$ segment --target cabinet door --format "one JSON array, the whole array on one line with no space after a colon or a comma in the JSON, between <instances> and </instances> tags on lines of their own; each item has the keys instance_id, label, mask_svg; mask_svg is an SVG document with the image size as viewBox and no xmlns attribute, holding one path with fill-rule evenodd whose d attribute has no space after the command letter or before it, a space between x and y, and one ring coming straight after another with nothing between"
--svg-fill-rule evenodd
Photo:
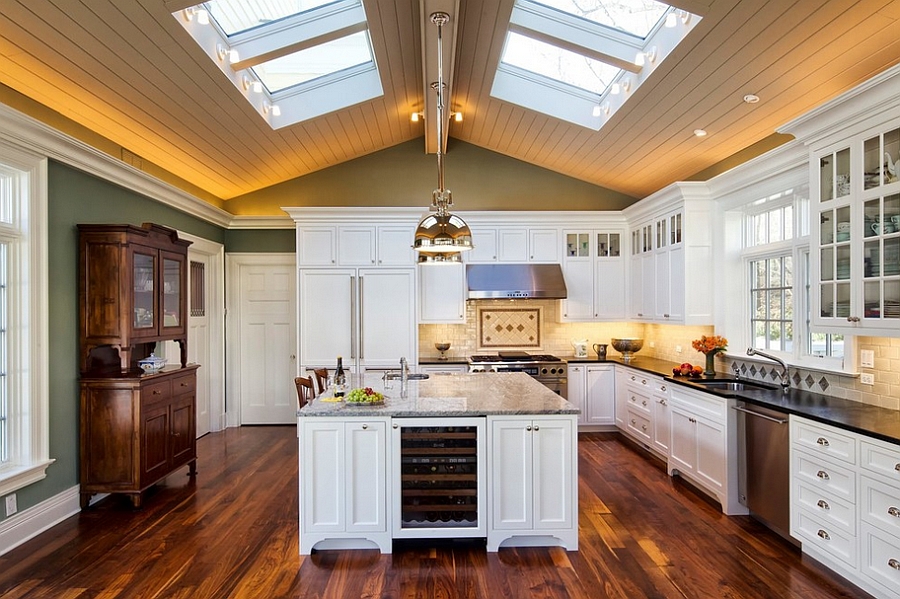
<instances>
[{"instance_id":1,"label":"cabinet door","mask_svg":"<svg viewBox=\"0 0 900 599\"><path fill-rule=\"evenodd\" d=\"M341 266L370 266L376 264L376 227L354 226L340 226L338 232L338 261Z\"/></svg>"},{"instance_id":2,"label":"cabinet door","mask_svg":"<svg viewBox=\"0 0 900 599\"><path fill-rule=\"evenodd\" d=\"M534 483L532 463L533 428L531 420L521 419L491 420L491 429L489 486L490 508L492 512L491 528L501 530L531 529L533 520L533 493Z\"/></svg>"},{"instance_id":3,"label":"cabinet door","mask_svg":"<svg viewBox=\"0 0 900 599\"><path fill-rule=\"evenodd\" d=\"M720 493L725 487L726 463L726 452L725 427L720 423L697 416L695 425L696 431L697 455L695 473L710 489Z\"/></svg>"},{"instance_id":4,"label":"cabinet door","mask_svg":"<svg viewBox=\"0 0 900 599\"><path fill-rule=\"evenodd\" d=\"M635 255L630 258L629 287L629 313L632 318L643 318L644 314L643 271L644 262L642 255Z\"/></svg>"},{"instance_id":5,"label":"cabinet door","mask_svg":"<svg viewBox=\"0 0 900 599\"><path fill-rule=\"evenodd\" d=\"M567 381L567 400L577 406L580 410L578 417L578 424L588 424L587 389L587 370L585 366L569 364L568 368Z\"/></svg>"},{"instance_id":6,"label":"cabinet door","mask_svg":"<svg viewBox=\"0 0 900 599\"><path fill-rule=\"evenodd\" d=\"M300 485L300 526L302 531L311 532L343 532L346 528L345 520L346 512L344 503L346 479L344 466L345 458L344 424L339 419L327 418L301 418L299 467Z\"/></svg>"},{"instance_id":7,"label":"cabinet door","mask_svg":"<svg viewBox=\"0 0 900 599\"><path fill-rule=\"evenodd\" d=\"M192 460L196 455L196 424L195 419L196 407L195 394L191 393L176 396L172 401L170 414L171 422L171 450L172 468L178 467Z\"/></svg>"},{"instance_id":8,"label":"cabinet door","mask_svg":"<svg viewBox=\"0 0 900 599\"><path fill-rule=\"evenodd\" d=\"M567 290L567 297L560 306L560 321L591 321L594 316L594 291L593 266L590 258L572 258L564 261L562 268Z\"/></svg>"},{"instance_id":9,"label":"cabinet door","mask_svg":"<svg viewBox=\"0 0 900 599\"><path fill-rule=\"evenodd\" d=\"M170 470L170 411L168 402L161 401L142 407L141 414L141 487L151 484L168 474Z\"/></svg>"},{"instance_id":10,"label":"cabinet door","mask_svg":"<svg viewBox=\"0 0 900 599\"><path fill-rule=\"evenodd\" d=\"M654 256L655 264L655 276L654 283L655 287L654 302L654 307L652 315L653 319L659 322L664 322L669 318L670 302L670 281L674 278L669 261L670 256L670 252L668 248L661 248L656 251Z\"/></svg>"},{"instance_id":11,"label":"cabinet door","mask_svg":"<svg viewBox=\"0 0 900 599\"><path fill-rule=\"evenodd\" d=\"M527 262L529 254L528 251L528 241L527 230L523 228L521 229L498 229L498 250L497 254L499 262Z\"/></svg>"},{"instance_id":12,"label":"cabinet door","mask_svg":"<svg viewBox=\"0 0 900 599\"><path fill-rule=\"evenodd\" d=\"M555 229L531 229L529 232L529 261L533 262L558 263L560 258L560 249L559 232Z\"/></svg>"},{"instance_id":13,"label":"cabinet door","mask_svg":"<svg viewBox=\"0 0 900 599\"><path fill-rule=\"evenodd\" d=\"M354 357L351 343L355 338L353 315L357 282L354 269L328 270L300 269L299 274L299 303L300 357L302 366L318 366L334 364L336 356L343 356L346 365Z\"/></svg>"},{"instance_id":14,"label":"cabinet door","mask_svg":"<svg viewBox=\"0 0 900 599\"><path fill-rule=\"evenodd\" d=\"M652 440L654 448L665 455L669 454L670 441L671 437L671 429L670 416L668 404L668 399L666 395L655 394L652 398L653 402L652 419L651 418L652 430ZM664 384L662 389L665 390Z\"/></svg>"},{"instance_id":15,"label":"cabinet door","mask_svg":"<svg viewBox=\"0 0 900 599\"><path fill-rule=\"evenodd\" d=\"M652 252L646 252L641 257L641 268L642 282L641 286L642 302L641 311L639 315L641 319L653 319L656 313L656 281L657 256Z\"/></svg>"},{"instance_id":16,"label":"cabinet door","mask_svg":"<svg viewBox=\"0 0 900 599\"><path fill-rule=\"evenodd\" d=\"M186 281L186 256L160 250L161 272L161 279L160 290L162 299L161 311L160 334L170 336L182 336L186 334L187 290L182 288L182 281Z\"/></svg>"},{"instance_id":17,"label":"cabinet door","mask_svg":"<svg viewBox=\"0 0 900 599\"><path fill-rule=\"evenodd\" d=\"M587 423L601 425L615 425L615 380L614 367L610 365L587 366L587 392L588 414Z\"/></svg>"},{"instance_id":18,"label":"cabinet door","mask_svg":"<svg viewBox=\"0 0 900 599\"><path fill-rule=\"evenodd\" d=\"M144 292L144 283L153 280L151 263L145 277L136 278L133 273L129 278L125 265L121 263L124 257L119 243L102 243L93 241L89 243L82 242L84 264L82 284L85 288L81 291L85 304L82 324L84 337L98 343L116 341L132 326L132 315L129 311L129 301L143 299L138 294ZM131 287L122 287L122 279L131 280ZM152 295L147 295L151 300L149 306L152 311ZM147 309L147 304L142 303L142 308Z\"/></svg>"},{"instance_id":19,"label":"cabinet door","mask_svg":"<svg viewBox=\"0 0 900 599\"><path fill-rule=\"evenodd\" d=\"M158 290L159 280L159 252L155 249L134 244L128 246L129 263L132 270L131 274L133 301L133 308L131 320L131 333L134 338L156 337L159 333L159 294Z\"/></svg>"},{"instance_id":20,"label":"cabinet door","mask_svg":"<svg viewBox=\"0 0 900 599\"><path fill-rule=\"evenodd\" d=\"M626 291L626 285L624 267L624 258L598 258L595 269L594 286L594 318L605 320L620 320L626 317L625 299Z\"/></svg>"},{"instance_id":21,"label":"cabinet door","mask_svg":"<svg viewBox=\"0 0 900 599\"><path fill-rule=\"evenodd\" d=\"M623 367L615 367L615 393L616 397L615 414L615 418L616 426L621 430L625 430L627 426L625 417L628 403L628 391L627 382L631 373Z\"/></svg>"},{"instance_id":22,"label":"cabinet door","mask_svg":"<svg viewBox=\"0 0 900 599\"><path fill-rule=\"evenodd\" d=\"M417 331L415 302L415 269L399 269L359 270L359 338L358 342L360 363L367 367L397 367L402 356L412 361L417 353Z\"/></svg>"},{"instance_id":23,"label":"cabinet door","mask_svg":"<svg viewBox=\"0 0 900 599\"><path fill-rule=\"evenodd\" d=\"M670 406L671 418L671 439L669 459L669 467L670 471L674 469L689 473L695 472L697 461L697 436L696 420L693 415L674 406Z\"/></svg>"},{"instance_id":24,"label":"cabinet door","mask_svg":"<svg viewBox=\"0 0 900 599\"><path fill-rule=\"evenodd\" d=\"M335 227L299 227L297 232L298 266L334 266L337 262L337 236Z\"/></svg>"},{"instance_id":25,"label":"cabinet door","mask_svg":"<svg viewBox=\"0 0 900 599\"><path fill-rule=\"evenodd\" d=\"M415 252L412 248L412 243L414 236L415 227L393 226L378 227L377 236L377 261L380 266L414 266L416 262Z\"/></svg>"},{"instance_id":26,"label":"cabinet door","mask_svg":"<svg viewBox=\"0 0 900 599\"><path fill-rule=\"evenodd\" d=\"M532 432L533 444L533 529L550 529L569 528L574 521L572 491L575 478L573 457L572 453L573 433L571 420L555 419L534 419Z\"/></svg>"},{"instance_id":27,"label":"cabinet door","mask_svg":"<svg viewBox=\"0 0 900 599\"><path fill-rule=\"evenodd\" d=\"M465 323L465 265L461 263L434 263L419 265L419 284L418 288L419 304L419 323Z\"/></svg>"},{"instance_id":28,"label":"cabinet door","mask_svg":"<svg viewBox=\"0 0 900 599\"><path fill-rule=\"evenodd\" d=\"M472 229L473 249L464 253L465 261L473 263L497 262L498 249L497 230L493 228Z\"/></svg>"},{"instance_id":29,"label":"cabinet door","mask_svg":"<svg viewBox=\"0 0 900 599\"><path fill-rule=\"evenodd\" d=\"M387 425L385 421L374 420L362 422L349 422L345 424L345 459L344 470L346 477L346 532L382 532L387 530L387 519L388 509L386 503Z\"/></svg>"}]
</instances>

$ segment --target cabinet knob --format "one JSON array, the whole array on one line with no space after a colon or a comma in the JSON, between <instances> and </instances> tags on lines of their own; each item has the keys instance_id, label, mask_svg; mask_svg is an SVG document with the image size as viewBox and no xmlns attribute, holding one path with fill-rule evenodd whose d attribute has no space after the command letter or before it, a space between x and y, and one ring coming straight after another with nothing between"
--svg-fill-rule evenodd
<instances>
[{"instance_id":1,"label":"cabinet knob","mask_svg":"<svg viewBox=\"0 0 900 599\"><path fill-rule=\"evenodd\" d=\"M821 437L819 437L816 442L817 444L821 446L826 447L830 446L830 445L829 441L825 438Z\"/></svg>"},{"instance_id":2,"label":"cabinet knob","mask_svg":"<svg viewBox=\"0 0 900 599\"><path fill-rule=\"evenodd\" d=\"M819 479L824 480L830 480L830 476L829 475L826 471L821 470L819 471L818 471L816 475Z\"/></svg>"},{"instance_id":3,"label":"cabinet knob","mask_svg":"<svg viewBox=\"0 0 900 599\"><path fill-rule=\"evenodd\" d=\"M180 437L181 435L181 433L177 432L173 432L171 435L171 436L176 437Z\"/></svg>"},{"instance_id":4,"label":"cabinet knob","mask_svg":"<svg viewBox=\"0 0 900 599\"><path fill-rule=\"evenodd\" d=\"M396 423L395 422L392 426L392 428L397 429L399 428L399 425Z\"/></svg>"},{"instance_id":5,"label":"cabinet knob","mask_svg":"<svg viewBox=\"0 0 900 599\"><path fill-rule=\"evenodd\" d=\"M527 425L526 427L526 431L530 431L532 430L532 426L531 425Z\"/></svg>"},{"instance_id":6,"label":"cabinet knob","mask_svg":"<svg viewBox=\"0 0 900 599\"><path fill-rule=\"evenodd\" d=\"M888 566L892 568L893 569L900 571L900 561L892 558L888 560Z\"/></svg>"},{"instance_id":7,"label":"cabinet knob","mask_svg":"<svg viewBox=\"0 0 900 599\"><path fill-rule=\"evenodd\" d=\"M152 393L152 395L161 395L161 391L159 390L154 390Z\"/></svg>"},{"instance_id":8,"label":"cabinet knob","mask_svg":"<svg viewBox=\"0 0 900 599\"><path fill-rule=\"evenodd\" d=\"M896 470L894 471L900 472L900 463L897 463L894 468Z\"/></svg>"},{"instance_id":9,"label":"cabinet knob","mask_svg":"<svg viewBox=\"0 0 900 599\"><path fill-rule=\"evenodd\" d=\"M847 319L847 321L852 323L856 323L860 321L860 318L855 316L848 316Z\"/></svg>"},{"instance_id":10,"label":"cabinet knob","mask_svg":"<svg viewBox=\"0 0 900 599\"><path fill-rule=\"evenodd\" d=\"M642 425L641 427L644 432L648 431L647 430L647 429L646 425Z\"/></svg>"},{"instance_id":11,"label":"cabinet knob","mask_svg":"<svg viewBox=\"0 0 900 599\"><path fill-rule=\"evenodd\" d=\"M635 381L636 380L636 376L633 375L630 377L632 381Z\"/></svg>"},{"instance_id":12,"label":"cabinet knob","mask_svg":"<svg viewBox=\"0 0 900 599\"><path fill-rule=\"evenodd\" d=\"M830 536L825 530L819 529L816 535L825 540L830 540Z\"/></svg>"},{"instance_id":13,"label":"cabinet knob","mask_svg":"<svg viewBox=\"0 0 900 599\"><path fill-rule=\"evenodd\" d=\"M183 382L179 384L181 385L179 386L183 387L187 387L188 385L187 383Z\"/></svg>"},{"instance_id":14,"label":"cabinet knob","mask_svg":"<svg viewBox=\"0 0 900 599\"><path fill-rule=\"evenodd\" d=\"M539 431L539 426L537 425L534 426L534 431Z\"/></svg>"},{"instance_id":15,"label":"cabinet knob","mask_svg":"<svg viewBox=\"0 0 900 599\"><path fill-rule=\"evenodd\" d=\"M632 426L636 426L636 422L635 419L631 419L631 421L630 421Z\"/></svg>"},{"instance_id":16,"label":"cabinet knob","mask_svg":"<svg viewBox=\"0 0 900 599\"><path fill-rule=\"evenodd\" d=\"M662 315L667 319L671 317L669 316L671 315L667 314Z\"/></svg>"},{"instance_id":17,"label":"cabinet knob","mask_svg":"<svg viewBox=\"0 0 900 599\"><path fill-rule=\"evenodd\" d=\"M660 388L660 390L664 392L667 391L667 387L666 385L662 385Z\"/></svg>"},{"instance_id":18,"label":"cabinet knob","mask_svg":"<svg viewBox=\"0 0 900 599\"><path fill-rule=\"evenodd\" d=\"M830 505L824 500L821 499L817 501L817 506L822 509L825 510L830 510Z\"/></svg>"},{"instance_id":19,"label":"cabinet knob","mask_svg":"<svg viewBox=\"0 0 900 599\"><path fill-rule=\"evenodd\" d=\"M692 418L690 418L688 419L690 423L695 423L697 422L696 419Z\"/></svg>"},{"instance_id":20,"label":"cabinet knob","mask_svg":"<svg viewBox=\"0 0 900 599\"><path fill-rule=\"evenodd\" d=\"M900 509L894 506L892 506L888 508L887 513L892 516L895 517L900 518Z\"/></svg>"},{"instance_id":21,"label":"cabinet knob","mask_svg":"<svg viewBox=\"0 0 900 599\"><path fill-rule=\"evenodd\" d=\"M643 384L641 385L645 385L647 384L647 380L646 379L642 379L641 383Z\"/></svg>"},{"instance_id":22,"label":"cabinet knob","mask_svg":"<svg viewBox=\"0 0 900 599\"><path fill-rule=\"evenodd\" d=\"M667 404L667 400L665 399L660 399L659 402L660 405L666 406Z\"/></svg>"},{"instance_id":23,"label":"cabinet knob","mask_svg":"<svg viewBox=\"0 0 900 599\"><path fill-rule=\"evenodd\" d=\"M368 425L366 424L362 424L362 427L360 427L364 430L367 430L368 429Z\"/></svg>"},{"instance_id":24,"label":"cabinet knob","mask_svg":"<svg viewBox=\"0 0 900 599\"><path fill-rule=\"evenodd\" d=\"M647 406L647 402L648 401L644 400L642 401L642 405L646 407Z\"/></svg>"}]
</instances>

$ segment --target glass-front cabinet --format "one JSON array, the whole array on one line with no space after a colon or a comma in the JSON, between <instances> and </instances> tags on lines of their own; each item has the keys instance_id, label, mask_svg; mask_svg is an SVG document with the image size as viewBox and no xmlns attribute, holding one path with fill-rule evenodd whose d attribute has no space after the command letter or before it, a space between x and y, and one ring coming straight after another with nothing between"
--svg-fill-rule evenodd
<instances>
[{"instance_id":1,"label":"glass-front cabinet","mask_svg":"<svg viewBox=\"0 0 900 599\"><path fill-rule=\"evenodd\" d=\"M828 148L814 156L812 164L818 189L813 195L817 200L813 216L818 222L813 228L813 242L817 247L812 280L818 284L818 293L811 293L813 326L838 331L900 329L900 171L900 126L895 124L882 131L869 132L841 145Z\"/></svg>"}]
</instances>

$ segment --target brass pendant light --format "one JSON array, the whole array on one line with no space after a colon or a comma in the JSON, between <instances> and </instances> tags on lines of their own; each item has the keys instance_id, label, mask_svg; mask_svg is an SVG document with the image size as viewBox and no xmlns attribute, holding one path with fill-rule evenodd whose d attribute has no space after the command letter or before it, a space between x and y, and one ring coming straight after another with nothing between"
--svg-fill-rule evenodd
<instances>
[{"instance_id":1,"label":"brass pendant light","mask_svg":"<svg viewBox=\"0 0 900 599\"><path fill-rule=\"evenodd\" d=\"M438 187L433 191L432 204L433 211L421 219L415 232L413 248L420 253L419 262L460 262L460 252L471 250L473 246L471 232L465 221L460 217L450 213L449 208L452 204L452 195L450 190L444 188L443 137L444 113L444 93L442 43L442 28L449 20L449 14L442 12L436 12L431 15L431 20L437 27L438 50L437 54L438 68L438 81L432 84L432 88L436 90L437 98L437 147Z\"/></svg>"}]
</instances>

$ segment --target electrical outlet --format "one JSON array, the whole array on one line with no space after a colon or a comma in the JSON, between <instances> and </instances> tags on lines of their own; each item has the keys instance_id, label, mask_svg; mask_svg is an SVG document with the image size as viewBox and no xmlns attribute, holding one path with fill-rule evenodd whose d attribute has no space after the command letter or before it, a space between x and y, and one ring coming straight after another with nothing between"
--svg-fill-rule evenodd
<instances>
[{"instance_id":1,"label":"electrical outlet","mask_svg":"<svg viewBox=\"0 0 900 599\"><path fill-rule=\"evenodd\" d=\"M874 385L874 374L868 373L862 373L860 376L860 383L867 385Z\"/></svg>"},{"instance_id":2,"label":"electrical outlet","mask_svg":"<svg viewBox=\"0 0 900 599\"><path fill-rule=\"evenodd\" d=\"M860 350L860 367L867 368L874 368L874 350Z\"/></svg>"},{"instance_id":3,"label":"electrical outlet","mask_svg":"<svg viewBox=\"0 0 900 599\"><path fill-rule=\"evenodd\" d=\"M16 493L5 496L5 505L6 517L11 516L17 512L17 502Z\"/></svg>"},{"instance_id":4,"label":"electrical outlet","mask_svg":"<svg viewBox=\"0 0 900 599\"><path fill-rule=\"evenodd\" d=\"M649 343L649 347L651 348L655 348L655 341L650 341Z\"/></svg>"},{"instance_id":5,"label":"electrical outlet","mask_svg":"<svg viewBox=\"0 0 900 599\"><path fill-rule=\"evenodd\" d=\"M675 348L675 353L680 354L682 353L682 346L680 345L676 345Z\"/></svg>"}]
</instances>

